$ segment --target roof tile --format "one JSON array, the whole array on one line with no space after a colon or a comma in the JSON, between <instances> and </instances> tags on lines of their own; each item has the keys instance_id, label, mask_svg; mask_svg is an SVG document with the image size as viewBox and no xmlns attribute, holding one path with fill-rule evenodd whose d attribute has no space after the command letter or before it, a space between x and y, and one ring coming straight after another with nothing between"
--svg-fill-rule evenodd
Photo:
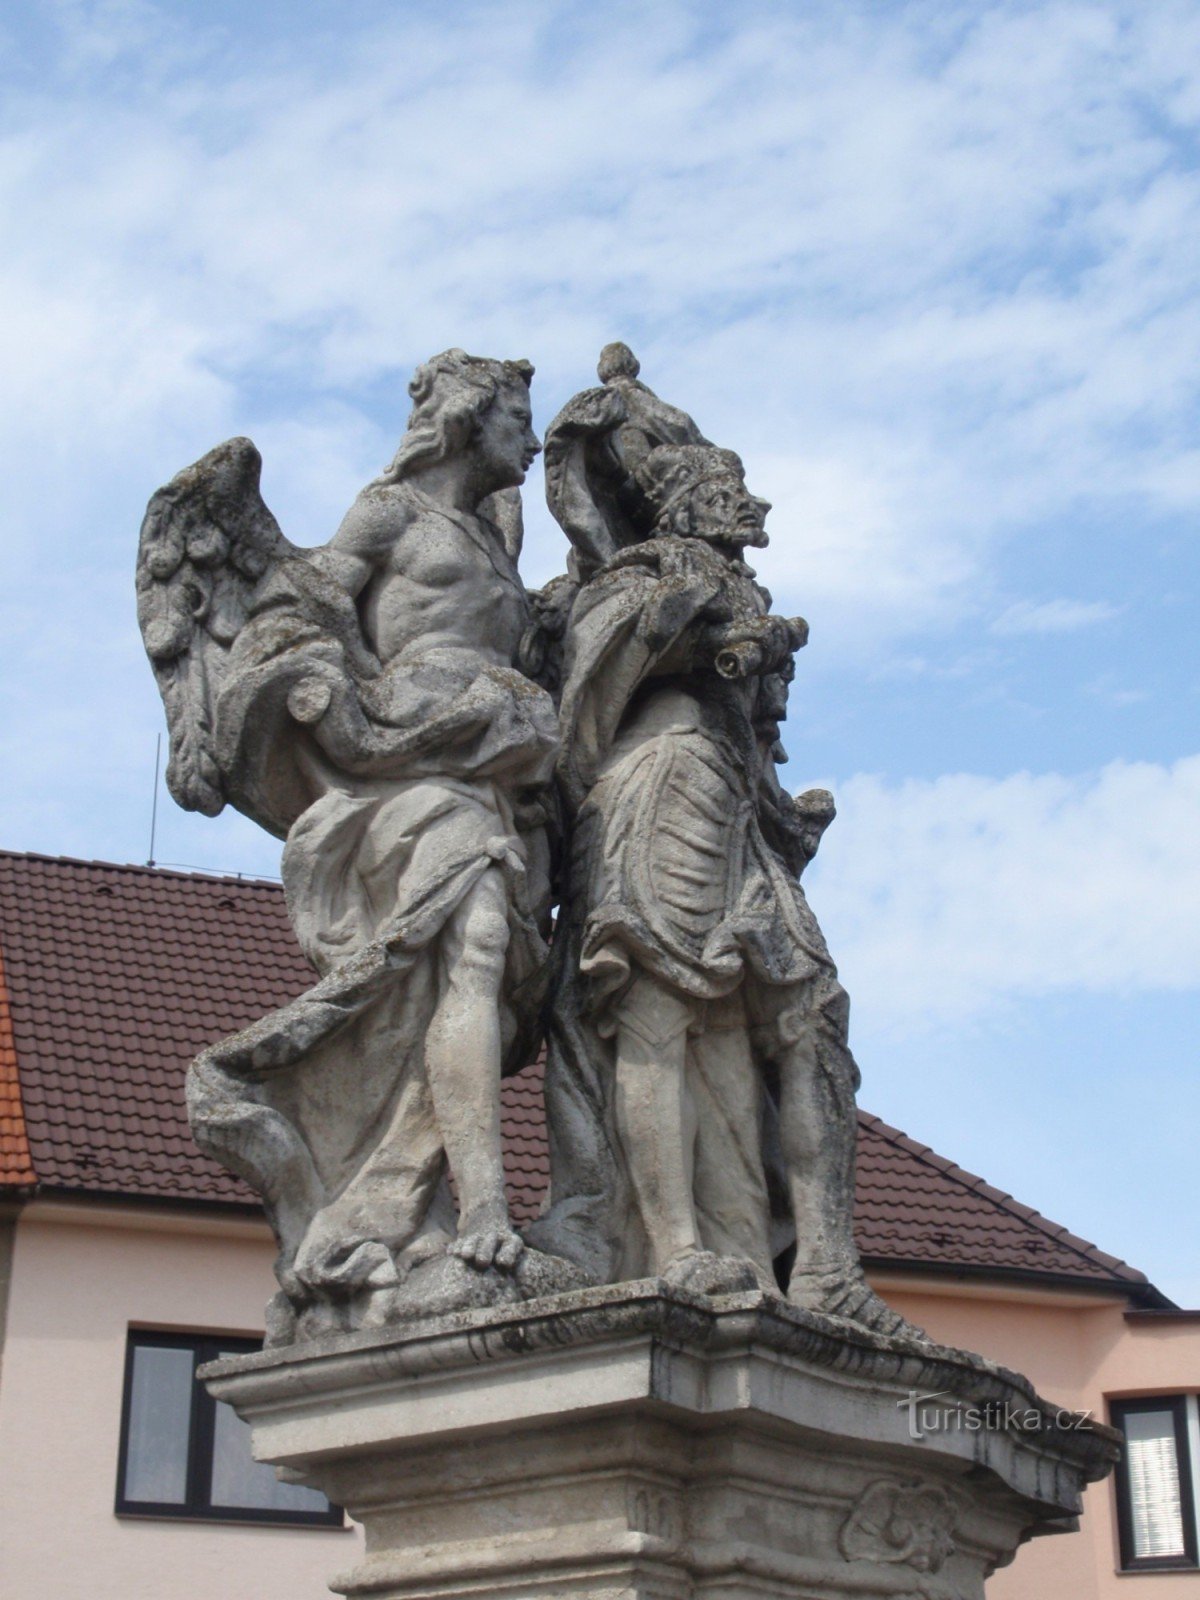
<instances>
[{"instance_id":1,"label":"roof tile","mask_svg":"<svg viewBox=\"0 0 1200 1600\"><path fill-rule=\"evenodd\" d=\"M36 1180L29 1147L2 951L0 949L0 1187L21 1190L31 1187Z\"/></svg>"},{"instance_id":2,"label":"roof tile","mask_svg":"<svg viewBox=\"0 0 1200 1600\"><path fill-rule=\"evenodd\" d=\"M36 1180L50 1189L228 1204L255 1202L248 1188L201 1153L189 1138L183 1094L187 1065L200 1049L291 999L312 982L312 972L295 942L279 886L272 882L0 852L0 1188L18 1189ZM871 1115L859 1113L856 1232L862 1255L875 1264L1029 1272L1092 1283L1106 1280L1130 1288L1147 1285L1143 1275ZM535 1217L549 1188L549 1164L538 1061L503 1084L502 1122L509 1199L516 1221Z\"/></svg>"}]
</instances>

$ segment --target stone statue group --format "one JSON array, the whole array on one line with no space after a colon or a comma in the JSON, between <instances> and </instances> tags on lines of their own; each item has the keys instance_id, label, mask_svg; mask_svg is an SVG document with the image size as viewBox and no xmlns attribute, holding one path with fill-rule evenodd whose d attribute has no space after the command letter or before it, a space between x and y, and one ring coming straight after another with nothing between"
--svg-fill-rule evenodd
<instances>
[{"instance_id":1,"label":"stone statue group","mask_svg":"<svg viewBox=\"0 0 1200 1600\"><path fill-rule=\"evenodd\" d=\"M259 495L260 455L245 438L221 444L152 497L142 530L137 575L141 629L165 704L172 742L167 783L180 805L214 815L228 802L285 841L281 866L290 917L318 979L303 995L200 1055L188 1084L196 1142L260 1193L280 1244L268 1337L276 1343L647 1276L698 1295L758 1290L892 1334L904 1327L866 1285L851 1235L857 1072L847 1044L847 1000L798 880L834 811L824 790L791 797L778 783L779 731L805 623L777 615L744 554L766 543L766 503L748 490L741 461L642 383L632 351L615 343L599 359L600 386L576 395L549 427L544 445L548 503L571 545L567 574L532 594L522 586L520 484L541 446L532 428L529 364L444 352L417 369L408 426L392 463L360 493L331 542L315 550L290 545ZM543 1045L552 1178L547 1210L520 1234L508 1217L501 1152L500 1079L529 1065Z\"/></svg>"}]
</instances>

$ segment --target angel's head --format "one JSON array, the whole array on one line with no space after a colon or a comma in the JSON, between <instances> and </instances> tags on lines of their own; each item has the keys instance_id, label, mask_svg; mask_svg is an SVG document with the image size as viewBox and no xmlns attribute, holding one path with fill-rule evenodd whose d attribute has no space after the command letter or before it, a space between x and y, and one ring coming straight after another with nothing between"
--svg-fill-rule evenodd
<instances>
[{"instance_id":1,"label":"angel's head","mask_svg":"<svg viewBox=\"0 0 1200 1600\"><path fill-rule=\"evenodd\" d=\"M404 437L386 475L393 480L410 476L428 465L470 455L480 496L520 484L541 445L533 431L529 391L534 369L527 361L502 361L472 356L459 349L450 349L419 366L408 388L414 403Z\"/></svg>"},{"instance_id":2,"label":"angel's head","mask_svg":"<svg viewBox=\"0 0 1200 1600\"><path fill-rule=\"evenodd\" d=\"M764 524L770 504L752 494L745 483L743 463L734 452L705 444L663 444L651 450L634 473L655 515L655 534L699 538L715 544L739 548L746 545L763 546L768 542Z\"/></svg>"}]
</instances>

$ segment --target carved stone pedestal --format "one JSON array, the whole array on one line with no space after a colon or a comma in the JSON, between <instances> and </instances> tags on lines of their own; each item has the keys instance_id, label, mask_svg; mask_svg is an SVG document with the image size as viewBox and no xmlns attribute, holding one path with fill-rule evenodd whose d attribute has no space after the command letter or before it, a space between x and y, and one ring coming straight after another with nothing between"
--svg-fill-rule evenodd
<instances>
[{"instance_id":1,"label":"carved stone pedestal","mask_svg":"<svg viewBox=\"0 0 1200 1600\"><path fill-rule=\"evenodd\" d=\"M367 1558L331 1583L343 1595L391 1600L457 1600L461 1597L587 1597L591 1600L731 1600L920 1597L924 1600L978 1600L986 1577L1032 1535L1073 1529L1084 1485L1108 1472L1116 1456L1115 1434L1045 1405L1023 1380L970 1355L867 1333L754 1293L705 1302L646 1281L227 1360L207 1368L208 1387L252 1424L255 1453L291 1480L320 1488L366 1526Z\"/></svg>"}]
</instances>

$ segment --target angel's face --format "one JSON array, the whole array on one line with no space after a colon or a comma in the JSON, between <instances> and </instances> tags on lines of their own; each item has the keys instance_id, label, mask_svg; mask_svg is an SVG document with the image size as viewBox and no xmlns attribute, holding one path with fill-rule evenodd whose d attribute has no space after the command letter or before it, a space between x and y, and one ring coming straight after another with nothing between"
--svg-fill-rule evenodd
<instances>
[{"instance_id":1,"label":"angel's face","mask_svg":"<svg viewBox=\"0 0 1200 1600\"><path fill-rule=\"evenodd\" d=\"M523 383L501 388L482 418L476 442L480 468L487 481L487 492L522 484L530 465L540 451L541 445L533 429L528 387Z\"/></svg>"}]
</instances>

